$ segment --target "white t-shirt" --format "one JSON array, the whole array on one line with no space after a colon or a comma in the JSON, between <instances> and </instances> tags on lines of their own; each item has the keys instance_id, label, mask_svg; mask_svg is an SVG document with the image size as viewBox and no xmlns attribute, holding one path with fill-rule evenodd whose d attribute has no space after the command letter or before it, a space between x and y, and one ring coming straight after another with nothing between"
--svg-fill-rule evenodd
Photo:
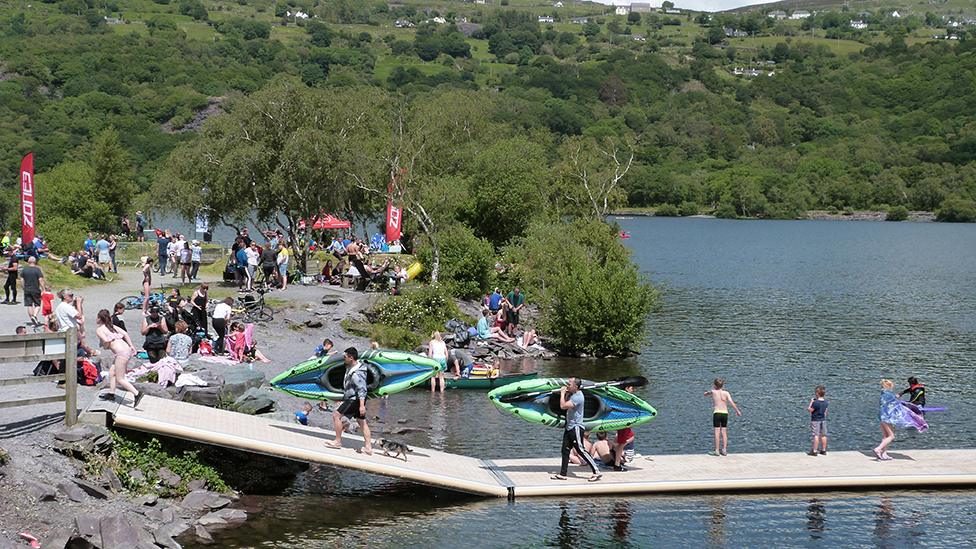
<instances>
[{"instance_id":1,"label":"white t-shirt","mask_svg":"<svg viewBox=\"0 0 976 549\"><path fill-rule=\"evenodd\" d=\"M62 301L55 309L55 315L58 321L59 325L61 331L65 331L71 328L77 329L78 325L77 317L78 313L77 309L70 303L66 301Z\"/></svg>"},{"instance_id":2,"label":"white t-shirt","mask_svg":"<svg viewBox=\"0 0 976 549\"><path fill-rule=\"evenodd\" d=\"M447 352L446 343L442 341L436 340L431 340L429 343L429 350L431 358L438 359L447 359Z\"/></svg>"},{"instance_id":3,"label":"white t-shirt","mask_svg":"<svg viewBox=\"0 0 976 549\"><path fill-rule=\"evenodd\" d=\"M248 248L244 251L247 257L247 261L249 266L257 266L259 261L259 255L257 251L252 248Z\"/></svg>"},{"instance_id":4,"label":"white t-shirt","mask_svg":"<svg viewBox=\"0 0 976 549\"><path fill-rule=\"evenodd\" d=\"M231 313L231 306L225 303L221 302L216 305L211 318L218 319L225 319L229 317Z\"/></svg>"}]
</instances>

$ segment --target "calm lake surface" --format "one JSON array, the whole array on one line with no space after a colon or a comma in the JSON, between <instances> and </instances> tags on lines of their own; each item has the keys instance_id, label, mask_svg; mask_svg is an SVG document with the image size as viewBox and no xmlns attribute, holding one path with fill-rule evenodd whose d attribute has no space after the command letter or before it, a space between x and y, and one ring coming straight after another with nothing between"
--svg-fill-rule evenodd
<instances>
[{"instance_id":1,"label":"calm lake surface","mask_svg":"<svg viewBox=\"0 0 976 549\"><path fill-rule=\"evenodd\" d=\"M732 221L697 219L636 218L616 220L633 237L626 242L644 273L662 290L662 309L650 316L647 347L639 358L620 361L556 361L514 365L514 369L539 369L545 376L578 374L594 380L641 373L652 381L641 394L659 410L659 417L636 431L640 454L705 453L711 445L710 405L702 395L714 377L722 376L744 414L730 423L730 452L794 451L798 460L816 459L801 454L809 444L806 405L816 384L826 384L830 403L830 445L833 450L867 450L877 443L878 380L889 376L900 386L913 374L927 385L929 405L949 407L948 412L929 415L930 430L923 434L899 432L894 449L976 447L976 429L970 416L975 402L972 368L976 360L976 225L806 221ZM416 547L791 546L970 546L976 538L976 491L731 495L487 501L373 476L314 466L283 496L248 496L243 503L262 514L216 539L225 547L314 547L356 545ZM457 391L433 396L419 390L370 404L386 425L420 426L427 431L398 437L409 443L488 458L552 456L557 464L560 433L499 414L478 392Z\"/></svg>"}]
</instances>

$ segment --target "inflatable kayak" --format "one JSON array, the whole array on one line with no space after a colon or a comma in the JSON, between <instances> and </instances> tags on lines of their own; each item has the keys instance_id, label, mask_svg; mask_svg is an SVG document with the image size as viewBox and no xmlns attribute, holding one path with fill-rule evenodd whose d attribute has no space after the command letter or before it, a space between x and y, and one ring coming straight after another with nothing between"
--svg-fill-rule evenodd
<instances>
[{"instance_id":1,"label":"inflatable kayak","mask_svg":"<svg viewBox=\"0 0 976 549\"><path fill-rule=\"evenodd\" d=\"M461 378L456 380L449 376L445 378L445 389L489 390L513 383L538 378L538 372L532 372L530 373L520 373L499 375L495 377L477 377L473 376L466 378Z\"/></svg>"},{"instance_id":2,"label":"inflatable kayak","mask_svg":"<svg viewBox=\"0 0 976 549\"><path fill-rule=\"evenodd\" d=\"M368 396L372 398L397 393L426 382L441 369L439 362L418 354L402 351L381 349L366 351L360 355L360 359L367 367ZM295 366L272 379L271 385L281 391L303 398L322 400L341 400L343 395L343 380L345 373L345 366L342 352L328 357L310 359Z\"/></svg>"},{"instance_id":3,"label":"inflatable kayak","mask_svg":"<svg viewBox=\"0 0 976 549\"><path fill-rule=\"evenodd\" d=\"M589 431L612 431L646 423L656 416L656 410L640 398L619 388L628 385L644 385L648 381L644 378L637 377L598 383L584 380L582 387L584 398L584 428ZM567 378L546 378L512 383L492 390L488 395L489 400L501 410L530 422L556 427L565 427L565 412L559 409L559 389L567 384Z\"/></svg>"}]
</instances>

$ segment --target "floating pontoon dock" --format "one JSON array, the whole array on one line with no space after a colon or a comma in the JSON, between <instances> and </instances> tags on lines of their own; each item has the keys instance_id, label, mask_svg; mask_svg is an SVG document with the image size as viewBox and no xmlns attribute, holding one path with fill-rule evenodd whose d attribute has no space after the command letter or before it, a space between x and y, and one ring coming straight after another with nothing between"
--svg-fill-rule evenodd
<instances>
[{"instance_id":1,"label":"floating pontoon dock","mask_svg":"<svg viewBox=\"0 0 976 549\"><path fill-rule=\"evenodd\" d=\"M483 496L506 497L671 493L682 492L695 493L733 491L784 491L881 489L976 486L976 450L910 450L889 452L894 460L880 463L868 452L830 452L828 456L809 457L801 451L790 453L734 454L722 458L704 455L655 455L652 459L638 458L626 472L604 472L601 482L586 482L590 472L584 467L571 467L569 480L550 480L550 475L558 469L560 457L525 459L485 460L416 447L406 461L385 456L374 446L374 456L356 453L364 439L345 435L343 450L334 450L324 445L334 434L321 429L149 396L143 399L138 410L131 408L132 396L128 395L122 405L97 401L86 412L82 420L110 422L119 427L262 454L361 471ZM559 438L554 436L554 452Z\"/></svg>"}]
</instances>

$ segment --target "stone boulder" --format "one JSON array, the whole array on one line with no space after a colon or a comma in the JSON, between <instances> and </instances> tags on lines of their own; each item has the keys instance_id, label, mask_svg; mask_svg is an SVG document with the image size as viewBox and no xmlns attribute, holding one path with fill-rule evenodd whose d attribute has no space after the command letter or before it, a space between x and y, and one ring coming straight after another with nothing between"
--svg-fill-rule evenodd
<instances>
[{"instance_id":1,"label":"stone boulder","mask_svg":"<svg viewBox=\"0 0 976 549\"><path fill-rule=\"evenodd\" d=\"M182 477L166 467L162 467L157 471L157 476L164 485L173 488L178 487L182 481Z\"/></svg>"},{"instance_id":2,"label":"stone boulder","mask_svg":"<svg viewBox=\"0 0 976 549\"><path fill-rule=\"evenodd\" d=\"M265 374L259 371L246 369L239 369L237 370L232 370L222 374L222 379L223 383L220 388L220 399L226 402L232 402L236 400L246 393L250 389L260 387L265 380Z\"/></svg>"},{"instance_id":3,"label":"stone boulder","mask_svg":"<svg viewBox=\"0 0 976 549\"><path fill-rule=\"evenodd\" d=\"M177 520L163 525L155 531L154 536L156 544L162 547L172 549L180 549L180 545L173 539L188 531L191 525L181 520Z\"/></svg>"},{"instance_id":4,"label":"stone boulder","mask_svg":"<svg viewBox=\"0 0 976 549\"><path fill-rule=\"evenodd\" d=\"M238 412L252 415L273 412L277 402L271 397L271 389L261 387L249 389L234 401L232 408Z\"/></svg>"},{"instance_id":5,"label":"stone boulder","mask_svg":"<svg viewBox=\"0 0 976 549\"><path fill-rule=\"evenodd\" d=\"M97 499L109 499L111 495L108 491L94 484L78 478L73 478L72 481L82 490L88 494L88 495Z\"/></svg>"},{"instance_id":6,"label":"stone boulder","mask_svg":"<svg viewBox=\"0 0 976 549\"><path fill-rule=\"evenodd\" d=\"M182 401L212 407L216 407L221 398L221 386L183 386L178 394L178 399Z\"/></svg>"},{"instance_id":7,"label":"stone boulder","mask_svg":"<svg viewBox=\"0 0 976 549\"><path fill-rule=\"evenodd\" d=\"M86 424L81 424L73 427L59 430L54 433L54 441L53 448L61 453L75 458L82 459L91 454L99 454L106 455L110 453L113 447L113 441L107 429L101 426Z\"/></svg>"},{"instance_id":8,"label":"stone boulder","mask_svg":"<svg viewBox=\"0 0 976 549\"><path fill-rule=\"evenodd\" d=\"M41 482L35 481L27 481L26 485L30 494L40 501L52 501L56 499L57 495L56 490L51 486Z\"/></svg>"},{"instance_id":9,"label":"stone boulder","mask_svg":"<svg viewBox=\"0 0 976 549\"><path fill-rule=\"evenodd\" d=\"M222 509L231 503L229 499L223 497L218 494L204 490L194 490L186 495L180 504L180 506L186 509L198 511Z\"/></svg>"},{"instance_id":10,"label":"stone boulder","mask_svg":"<svg viewBox=\"0 0 976 549\"><path fill-rule=\"evenodd\" d=\"M221 528L244 522L247 518L247 514L244 510L238 509L220 509L222 510L212 512L205 515L198 520L196 523L208 529Z\"/></svg>"},{"instance_id":11,"label":"stone boulder","mask_svg":"<svg viewBox=\"0 0 976 549\"><path fill-rule=\"evenodd\" d=\"M150 396L167 399L173 399L175 394L177 394L178 389L174 388L169 388L163 387L157 383L143 383L137 382L133 384L140 392Z\"/></svg>"},{"instance_id":12,"label":"stone boulder","mask_svg":"<svg viewBox=\"0 0 976 549\"><path fill-rule=\"evenodd\" d=\"M74 483L68 482L62 482L57 485L59 490L72 501L77 502L83 502L86 498L86 493Z\"/></svg>"}]
</instances>

